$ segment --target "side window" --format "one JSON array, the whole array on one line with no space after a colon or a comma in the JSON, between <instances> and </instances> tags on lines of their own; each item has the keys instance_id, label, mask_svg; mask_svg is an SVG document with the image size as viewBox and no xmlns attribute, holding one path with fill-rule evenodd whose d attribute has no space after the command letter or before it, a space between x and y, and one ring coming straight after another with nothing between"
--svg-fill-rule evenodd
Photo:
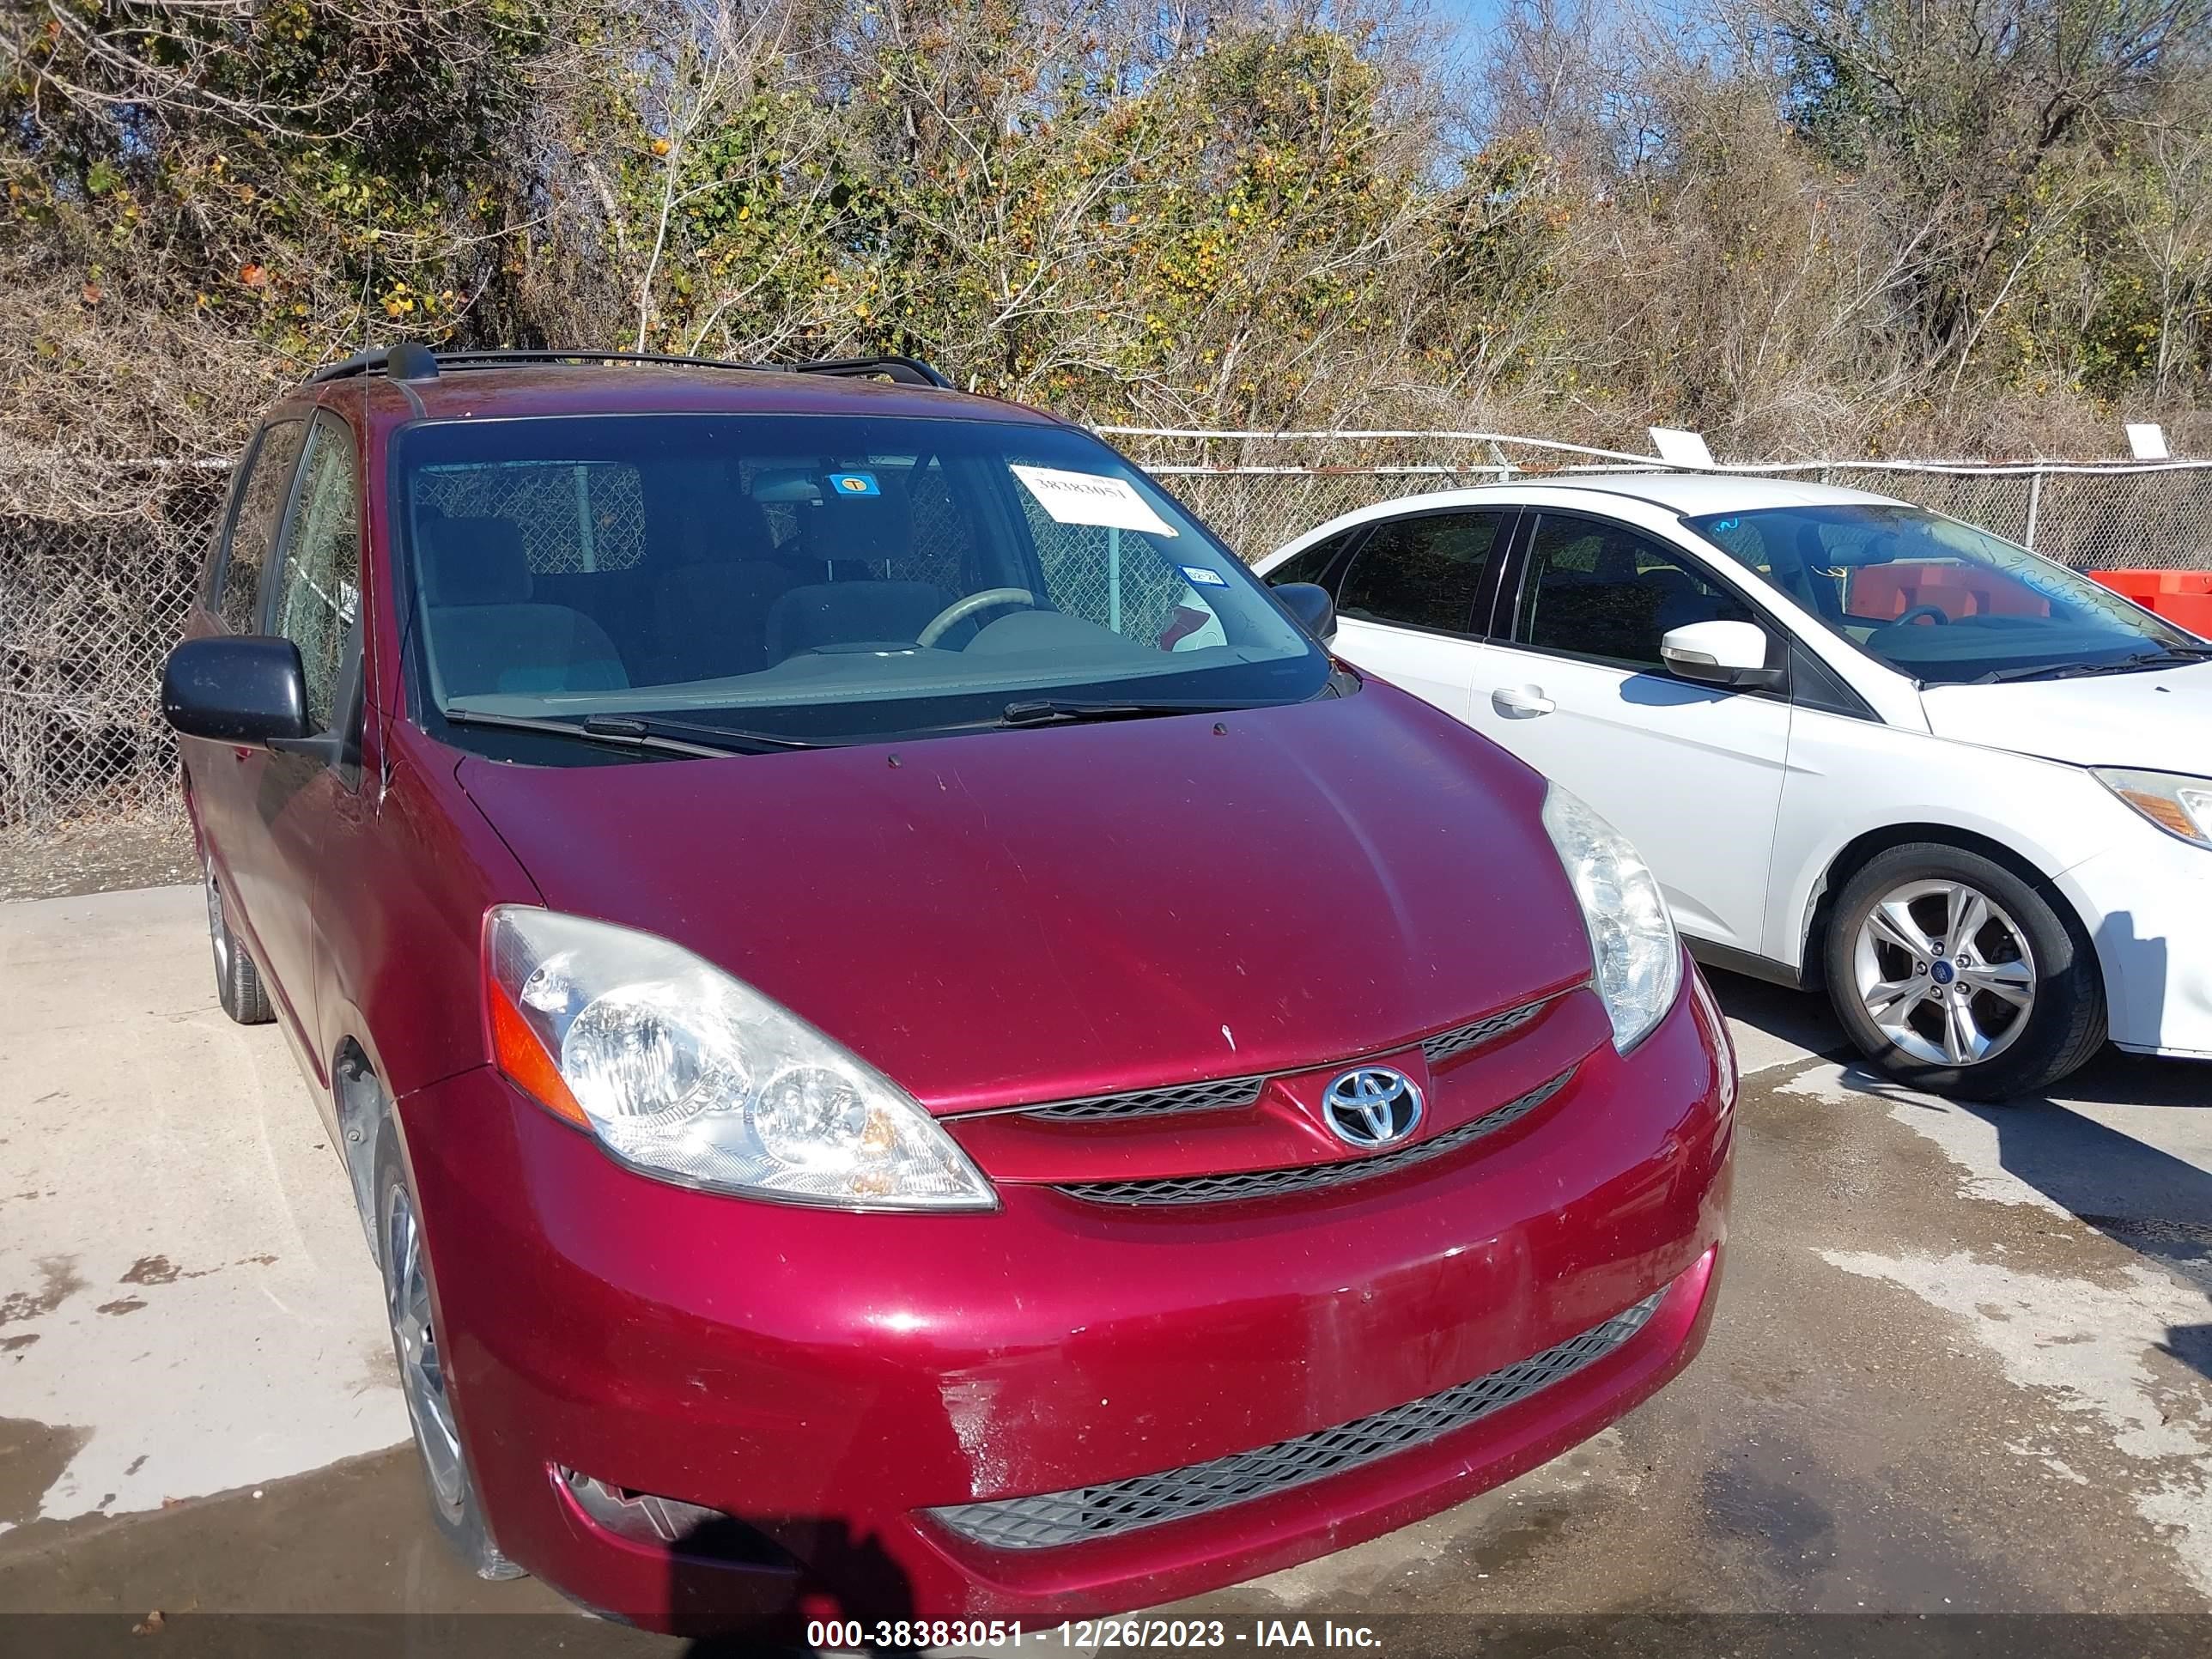
<instances>
[{"instance_id":1,"label":"side window","mask_svg":"<svg viewBox=\"0 0 2212 1659\"><path fill-rule=\"evenodd\" d=\"M1284 562L1268 574L1266 580L1269 586L1321 582L1347 545L1364 533L1367 526L1361 525L1318 541Z\"/></svg>"},{"instance_id":2,"label":"side window","mask_svg":"<svg viewBox=\"0 0 2212 1659\"><path fill-rule=\"evenodd\" d=\"M360 556L356 468L350 433L334 423L318 422L309 447L297 507L285 532L274 632L297 643L304 665L309 714L317 731L330 729L333 701L346 645L357 612Z\"/></svg>"},{"instance_id":3,"label":"side window","mask_svg":"<svg viewBox=\"0 0 2212 1659\"><path fill-rule=\"evenodd\" d=\"M295 419L272 423L264 429L248 461L249 471L239 494L227 550L221 558L216 607L221 618L234 634L253 634L259 630L262 573L288 497L289 484L306 433L305 422Z\"/></svg>"},{"instance_id":4,"label":"side window","mask_svg":"<svg viewBox=\"0 0 2212 1659\"><path fill-rule=\"evenodd\" d=\"M1355 557L1342 583L1338 608L1342 616L1463 634L1474 631L1473 609L1486 572L1498 548L1507 515L1494 511L1436 514L1377 524Z\"/></svg>"},{"instance_id":5,"label":"side window","mask_svg":"<svg viewBox=\"0 0 2212 1659\"><path fill-rule=\"evenodd\" d=\"M1514 638L1539 649L1642 669L1664 671L1658 646L1666 631L1690 623L1719 620L1755 621L1749 606L1731 591L1692 568L1688 562L1651 538L1618 525L1545 515L1532 538Z\"/></svg>"}]
</instances>

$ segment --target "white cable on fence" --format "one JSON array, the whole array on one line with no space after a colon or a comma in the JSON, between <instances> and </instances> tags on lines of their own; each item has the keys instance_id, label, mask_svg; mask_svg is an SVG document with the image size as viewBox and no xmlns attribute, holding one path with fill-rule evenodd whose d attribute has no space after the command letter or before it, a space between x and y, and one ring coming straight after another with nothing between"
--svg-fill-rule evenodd
<instances>
[{"instance_id":1,"label":"white cable on fence","mask_svg":"<svg viewBox=\"0 0 2212 1659\"><path fill-rule=\"evenodd\" d=\"M1707 469L1674 465L1656 457L1551 440L1484 432L1425 429L1225 429L1152 428L1106 425L1091 428L1102 435L1190 441L1308 442L1428 441L1516 447L1595 458L1646 471L1688 471ZM1829 459L1765 463L1716 463L1711 471L1722 474L1863 471L2009 477L2062 474L2097 476L2212 470L2212 460L2118 461L2075 462L2034 459L2019 461ZM1527 470L1510 462L1471 461L1463 465L1418 466L1211 466L1197 464L1150 466L1146 470L1158 473L1302 476L1323 472L1382 476L1493 473L1504 476ZM1619 469L1583 466L1556 469L1562 471L1589 472Z\"/></svg>"}]
</instances>

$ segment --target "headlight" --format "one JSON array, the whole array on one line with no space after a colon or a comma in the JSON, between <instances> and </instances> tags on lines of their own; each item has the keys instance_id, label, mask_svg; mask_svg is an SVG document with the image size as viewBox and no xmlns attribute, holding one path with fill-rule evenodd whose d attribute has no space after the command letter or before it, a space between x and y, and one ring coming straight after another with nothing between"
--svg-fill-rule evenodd
<instances>
[{"instance_id":1,"label":"headlight","mask_svg":"<svg viewBox=\"0 0 2212 1659\"><path fill-rule=\"evenodd\" d=\"M1681 986L1680 952L1671 915L1654 877L1633 848L1610 824L1571 793L1554 783L1550 785L1541 817L1581 905L1593 952L1596 986L1611 1018L1616 1049L1625 1052L1650 1030L1671 1007Z\"/></svg>"},{"instance_id":2,"label":"headlight","mask_svg":"<svg viewBox=\"0 0 2212 1659\"><path fill-rule=\"evenodd\" d=\"M2160 828L2197 846L2212 848L2212 779L2164 772L2097 768L2093 774L2118 796Z\"/></svg>"},{"instance_id":3,"label":"headlight","mask_svg":"<svg viewBox=\"0 0 2212 1659\"><path fill-rule=\"evenodd\" d=\"M898 1085L781 1006L687 951L654 936L533 908L500 907L488 914L484 938L486 992L495 1057L502 1072L551 1110L586 1127L618 1159L650 1175L699 1188L793 1202L846 1207L982 1211L998 1206L994 1190L941 1127Z\"/></svg>"}]
</instances>

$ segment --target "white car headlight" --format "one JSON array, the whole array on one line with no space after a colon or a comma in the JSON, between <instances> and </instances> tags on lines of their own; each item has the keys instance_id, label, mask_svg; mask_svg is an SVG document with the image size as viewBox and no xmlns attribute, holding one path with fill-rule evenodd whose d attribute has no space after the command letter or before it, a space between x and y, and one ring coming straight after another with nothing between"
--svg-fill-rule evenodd
<instances>
[{"instance_id":1,"label":"white car headlight","mask_svg":"<svg viewBox=\"0 0 2212 1659\"><path fill-rule=\"evenodd\" d=\"M1649 868L1627 840L1577 797L1555 783L1550 785L1541 816L1583 909L1594 957L1596 986L1611 1018L1616 1049L1626 1053L1670 1010L1681 987L1680 948L1668 908Z\"/></svg>"},{"instance_id":2,"label":"white car headlight","mask_svg":"<svg viewBox=\"0 0 2212 1659\"><path fill-rule=\"evenodd\" d=\"M2212 848L2212 779L2166 772L2116 769L2095 769L2093 775L2142 816L2170 834L2203 848Z\"/></svg>"},{"instance_id":3,"label":"white car headlight","mask_svg":"<svg viewBox=\"0 0 2212 1659\"><path fill-rule=\"evenodd\" d=\"M990 1184L921 1106L889 1079L775 1003L690 952L655 936L544 909L508 906L490 911L483 933L486 989L495 1056L501 1070L547 1108L588 1129L617 1159L656 1177L724 1193L839 1207L946 1211L996 1209Z\"/></svg>"}]
</instances>

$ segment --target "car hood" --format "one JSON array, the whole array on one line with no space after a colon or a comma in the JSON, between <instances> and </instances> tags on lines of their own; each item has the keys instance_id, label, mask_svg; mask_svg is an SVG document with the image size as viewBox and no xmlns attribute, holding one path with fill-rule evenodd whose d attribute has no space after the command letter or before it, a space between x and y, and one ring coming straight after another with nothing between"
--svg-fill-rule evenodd
<instances>
[{"instance_id":1,"label":"car hood","mask_svg":"<svg viewBox=\"0 0 2212 1659\"><path fill-rule=\"evenodd\" d=\"M659 933L714 961L866 1058L939 1112L1292 1069L1375 1052L1587 979L1590 952L1577 904L1540 819L1543 781L1473 732L1396 690L1374 683L1357 695L1294 706L762 756L560 769L463 759L456 775L554 908Z\"/></svg>"},{"instance_id":2,"label":"car hood","mask_svg":"<svg viewBox=\"0 0 2212 1659\"><path fill-rule=\"evenodd\" d=\"M1939 736L2081 765L2128 767L2200 774L2212 773L2212 662L2168 669L2058 680L1929 687L1921 695L1931 730Z\"/></svg>"}]
</instances>

